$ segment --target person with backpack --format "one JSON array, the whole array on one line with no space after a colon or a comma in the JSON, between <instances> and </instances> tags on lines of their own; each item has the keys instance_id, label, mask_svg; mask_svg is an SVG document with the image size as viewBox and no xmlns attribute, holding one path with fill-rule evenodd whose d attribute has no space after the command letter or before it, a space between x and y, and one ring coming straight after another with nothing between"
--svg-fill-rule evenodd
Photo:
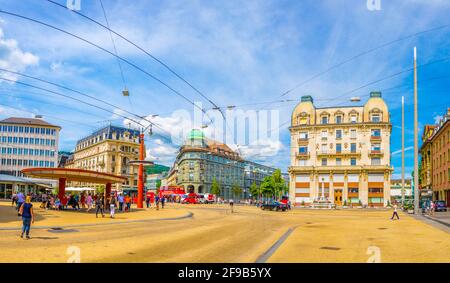
<instances>
[{"instance_id":1,"label":"person with backpack","mask_svg":"<svg viewBox=\"0 0 450 283\"><path fill-rule=\"evenodd\" d=\"M23 238L25 232L26 236L26 239L30 239L29 232L30 234L31 224L34 223L34 214L31 201L31 197L27 195L25 202L20 206L19 210L19 214L20 216L21 214L23 223L22 228L22 232L20 237Z\"/></svg>"}]
</instances>

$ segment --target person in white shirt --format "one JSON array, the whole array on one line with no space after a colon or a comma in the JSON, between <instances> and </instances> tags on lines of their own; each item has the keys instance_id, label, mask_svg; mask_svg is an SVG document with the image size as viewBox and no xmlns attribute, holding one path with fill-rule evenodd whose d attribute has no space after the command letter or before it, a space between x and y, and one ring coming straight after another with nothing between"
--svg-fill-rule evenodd
<instances>
[{"instance_id":1,"label":"person in white shirt","mask_svg":"<svg viewBox=\"0 0 450 283\"><path fill-rule=\"evenodd\" d=\"M393 212L393 216L392 214L391 220L394 220L394 216L398 217L397 218L397 220L399 220L399 216L397 210L397 204L395 203L393 207L394 211Z\"/></svg>"},{"instance_id":2,"label":"person in white shirt","mask_svg":"<svg viewBox=\"0 0 450 283\"><path fill-rule=\"evenodd\" d=\"M232 213L233 211L233 207L234 203L233 199L230 199L229 202L231 210Z\"/></svg>"}]
</instances>

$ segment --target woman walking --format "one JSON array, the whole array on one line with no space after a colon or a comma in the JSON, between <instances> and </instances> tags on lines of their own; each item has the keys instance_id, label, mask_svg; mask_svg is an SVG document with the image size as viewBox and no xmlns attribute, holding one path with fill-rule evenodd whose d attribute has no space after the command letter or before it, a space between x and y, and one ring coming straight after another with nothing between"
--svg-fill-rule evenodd
<instances>
[{"instance_id":1,"label":"woman walking","mask_svg":"<svg viewBox=\"0 0 450 283\"><path fill-rule=\"evenodd\" d=\"M87 212L89 212L92 207L93 202L93 198L92 198L91 194L89 194L86 199L87 208Z\"/></svg>"},{"instance_id":2,"label":"woman walking","mask_svg":"<svg viewBox=\"0 0 450 283\"><path fill-rule=\"evenodd\" d=\"M115 212L116 202L116 198L113 196L111 196L110 199L109 204L110 202L110 217L113 218L114 218Z\"/></svg>"},{"instance_id":3,"label":"woman walking","mask_svg":"<svg viewBox=\"0 0 450 283\"><path fill-rule=\"evenodd\" d=\"M31 197L27 195L25 202L21 206L19 210L19 213L22 217L23 224L22 228L22 232L20 237L23 238L24 233L26 234L26 238L30 240L29 231L30 233L31 224L34 223L34 214L31 202Z\"/></svg>"}]
</instances>

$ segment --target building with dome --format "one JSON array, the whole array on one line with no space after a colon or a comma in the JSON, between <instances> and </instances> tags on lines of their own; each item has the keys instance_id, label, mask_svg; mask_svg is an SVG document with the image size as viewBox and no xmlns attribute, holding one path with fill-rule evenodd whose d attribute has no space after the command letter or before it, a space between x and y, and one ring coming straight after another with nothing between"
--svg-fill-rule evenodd
<instances>
[{"instance_id":1,"label":"building with dome","mask_svg":"<svg viewBox=\"0 0 450 283\"><path fill-rule=\"evenodd\" d=\"M349 205L366 205L370 207L379 207L386 206L390 199L390 181L392 170L390 163L390 139L392 127L387 105L383 99L381 92L371 92L368 100L363 106L315 107L312 96L303 96L300 103L296 106L292 113L290 130L291 136L291 164L289 168L290 182L290 201L296 205L310 205L319 199L323 199L338 206Z\"/></svg>"},{"instance_id":2,"label":"building with dome","mask_svg":"<svg viewBox=\"0 0 450 283\"><path fill-rule=\"evenodd\" d=\"M275 168L244 160L238 153L225 144L206 138L201 130L197 129L193 129L187 136L184 144L179 150L172 172L168 176L176 176L175 181L176 185L184 187L186 191L193 191L197 193L207 193L211 191L211 187L214 178L219 185L221 190L221 196L226 199L235 198L246 198L250 197L249 188L254 182L258 186L265 176L271 175L275 170ZM233 185L239 186L242 190L242 194L238 196L233 195L232 190Z\"/></svg>"}]
</instances>

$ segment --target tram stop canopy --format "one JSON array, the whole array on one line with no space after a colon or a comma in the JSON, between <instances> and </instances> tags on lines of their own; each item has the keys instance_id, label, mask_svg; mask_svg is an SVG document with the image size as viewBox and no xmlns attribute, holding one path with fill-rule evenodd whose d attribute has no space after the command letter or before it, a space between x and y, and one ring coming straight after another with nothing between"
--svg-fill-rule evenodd
<instances>
[{"instance_id":1,"label":"tram stop canopy","mask_svg":"<svg viewBox=\"0 0 450 283\"><path fill-rule=\"evenodd\" d=\"M111 183L121 183L125 182L128 178L122 176L94 171L81 169L57 168L26 168L21 170L23 174L30 177L50 179L55 179L59 180L59 188L58 195L60 199L64 196L65 192L66 185L66 181L72 181L92 183L105 184L105 196L109 197L111 190Z\"/></svg>"}]
</instances>

